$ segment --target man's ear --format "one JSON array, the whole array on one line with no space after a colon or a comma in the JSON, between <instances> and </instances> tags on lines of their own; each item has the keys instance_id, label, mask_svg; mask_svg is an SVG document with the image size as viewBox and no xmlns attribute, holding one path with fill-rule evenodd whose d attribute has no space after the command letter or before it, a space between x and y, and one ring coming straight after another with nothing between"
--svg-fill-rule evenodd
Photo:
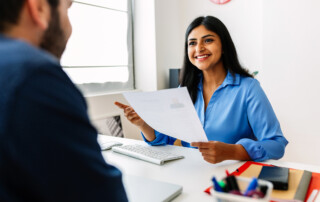
<instances>
[{"instance_id":1,"label":"man's ear","mask_svg":"<svg viewBox=\"0 0 320 202\"><path fill-rule=\"evenodd\" d=\"M48 26L50 18L50 6L47 0L26 0L26 5L30 14L30 16L35 24L41 28L42 30L46 30Z\"/></svg>"}]
</instances>

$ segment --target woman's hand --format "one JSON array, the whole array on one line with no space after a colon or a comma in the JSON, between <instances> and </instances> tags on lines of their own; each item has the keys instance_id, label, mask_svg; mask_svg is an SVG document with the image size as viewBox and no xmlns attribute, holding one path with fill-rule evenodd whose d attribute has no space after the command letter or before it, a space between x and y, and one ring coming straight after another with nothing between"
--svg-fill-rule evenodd
<instances>
[{"instance_id":1,"label":"woman's hand","mask_svg":"<svg viewBox=\"0 0 320 202\"><path fill-rule=\"evenodd\" d=\"M124 116L133 124L140 128L141 127L145 124L144 120L137 114L133 108L127 105L123 104L119 102L115 102L114 104L120 108L123 109L124 113Z\"/></svg>"},{"instance_id":2,"label":"woman's hand","mask_svg":"<svg viewBox=\"0 0 320 202\"><path fill-rule=\"evenodd\" d=\"M148 141L152 141L156 138L155 135L154 129L147 124L135 111L133 108L127 105L117 102L113 103L120 108L123 109L125 117L133 124L137 126L142 132L147 140Z\"/></svg>"},{"instance_id":3,"label":"woman's hand","mask_svg":"<svg viewBox=\"0 0 320 202\"><path fill-rule=\"evenodd\" d=\"M204 159L206 161L213 164L221 162L225 160L251 160L247 152L242 145L238 144L229 144L217 141L211 141L207 142L195 142L191 143L191 146L198 147L199 151L201 152Z\"/></svg>"}]
</instances>

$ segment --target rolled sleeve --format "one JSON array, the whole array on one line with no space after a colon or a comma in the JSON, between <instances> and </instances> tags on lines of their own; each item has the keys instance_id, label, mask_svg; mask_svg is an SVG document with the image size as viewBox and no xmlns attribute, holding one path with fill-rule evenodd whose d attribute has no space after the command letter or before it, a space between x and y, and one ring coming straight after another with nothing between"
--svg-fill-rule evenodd
<instances>
[{"instance_id":1,"label":"rolled sleeve","mask_svg":"<svg viewBox=\"0 0 320 202\"><path fill-rule=\"evenodd\" d=\"M142 132L141 133L142 136L144 141L150 145L154 146L159 145L163 145L170 144L170 138L172 138L159 132L155 130L153 131L155 131L155 135L156 137L153 141L149 141L147 140Z\"/></svg>"},{"instance_id":2,"label":"rolled sleeve","mask_svg":"<svg viewBox=\"0 0 320 202\"><path fill-rule=\"evenodd\" d=\"M247 139L247 138L239 140L236 144L241 144L245 149L248 153L248 154L253 161L262 161L270 159L280 159L284 155L286 144L287 146L288 142L285 138L281 137L277 137L277 138L273 140L257 141L251 139Z\"/></svg>"},{"instance_id":3,"label":"rolled sleeve","mask_svg":"<svg viewBox=\"0 0 320 202\"><path fill-rule=\"evenodd\" d=\"M252 160L255 161L262 161L268 159L266 150L263 147L259 142L249 139L246 138L244 139L239 140L236 144L239 144L243 146Z\"/></svg>"}]
</instances>

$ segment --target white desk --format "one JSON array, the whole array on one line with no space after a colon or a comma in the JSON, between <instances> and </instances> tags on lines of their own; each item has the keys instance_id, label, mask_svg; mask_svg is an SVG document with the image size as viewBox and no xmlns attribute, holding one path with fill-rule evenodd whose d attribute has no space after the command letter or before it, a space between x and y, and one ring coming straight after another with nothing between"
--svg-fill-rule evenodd
<instances>
[{"instance_id":1,"label":"white desk","mask_svg":"<svg viewBox=\"0 0 320 202\"><path fill-rule=\"evenodd\" d=\"M183 187L183 193L173 200L176 202L181 201L185 202L190 201L212 201L213 199L203 191L211 185L211 178L214 176L221 178L225 176L225 169L232 172L242 165L245 162L233 161L227 161L216 164L211 164L204 161L200 152L196 149L173 146L166 145L168 146L160 146L154 147L155 149L164 150L186 156L182 159L168 162L161 166L157 165L113 152L110 150L102 152L104 157L108 163L114 165L124 173L136 176L140 176L156 180L182 185ZM265 163L299 169L303 169L315 172L320 172L320 166L315 166L271 160L265 162ZM127 144L141 144L146 145L146 143L142 141L108 136L100 136L98 141L118 141Z\"/></svg>"}]
</instances>

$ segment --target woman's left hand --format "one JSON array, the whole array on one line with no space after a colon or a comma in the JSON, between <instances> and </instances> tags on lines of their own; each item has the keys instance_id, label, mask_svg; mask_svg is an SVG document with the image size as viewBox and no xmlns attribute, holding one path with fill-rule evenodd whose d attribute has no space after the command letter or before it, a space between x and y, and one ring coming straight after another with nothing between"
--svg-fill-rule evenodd
<instances>
[{"instance_id":1,"label":"woman's left hand","mask_svg":"<svg viewBox=\"0 0 320 202\"><path fill-rule=\"evenodd\" d=\"M201 152L204 159L206 161L213 164L221 162L225 160L250 160L250 158L248 154L242 145L238 144L229 144L217 141L211 141L207 142L195 142L191 143L191 146L196 147L198 147L199 151Z\"/></svg>"}]
</instances>

